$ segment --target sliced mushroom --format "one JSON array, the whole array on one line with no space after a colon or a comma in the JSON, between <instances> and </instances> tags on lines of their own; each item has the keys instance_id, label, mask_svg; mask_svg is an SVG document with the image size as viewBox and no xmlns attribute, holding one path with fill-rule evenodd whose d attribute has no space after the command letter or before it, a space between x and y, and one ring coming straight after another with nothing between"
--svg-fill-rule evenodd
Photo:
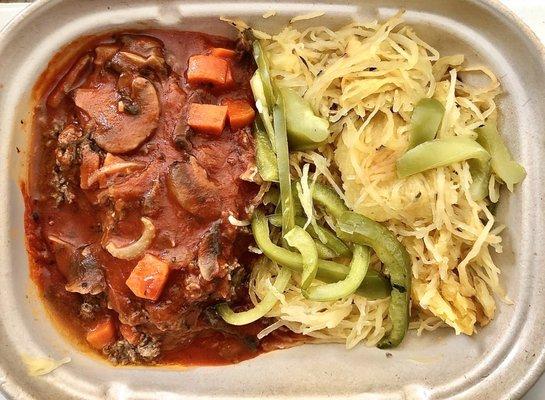
<instances>
[{"instance_id":1,"label":"sliced mushroom","mask_svg":"<svg viewBox=\"0 0 545 400\"><path fill-rule=\"evenodd\" d=\"M194 132L188 124L186 118L180 118L173 132L172 139L175 145L180 149L189 152L192 150L192 144L190 139Z\"/></svg>"},{"instance_id":2,"label":"sliced mushroom","mask_svg":"<svg viewBox=\"0 0 545 400\"><path fill-rule=\"evenodd\" d=\"M122 49L111 60L109 66L119 73L128 72L137 72L154 71L160 74L167 73L165 60L163 54L163 47L161 42L157 39L141 35L123 35L121 38L123 45Z\"/></svg>"},{"instance_id":3,"label":"sliced mushroom","mask_svg":"<svg viewBox=\"0 0 545 400\"><path fill-rule=\"evenodd\" d=\"M150 56L149 56L146 61L147 67L151 69L160 73L164 74L167 72L165 59L158 55L154 54Z\"/></svg>"},{"instance_id":4,"label":"sliced mushroom","mask_svg":"<svg viewBox=\"0 0 545 400\"><path fill-rule=\"evenodd\" d=\"M157 55L152 55L146 58L139 55L128 52L120 51L112 57L111 61L107 65L118 73L123 73L130 72L135 73L142 72L145 76L147 71L154 71L162 75L166 74L166 66L164 58Z\"/></svg>"},{"instance_id":5,"label":"sliced mushroom","mask_svg":"<svg viewBox=\"0 0 545 400\"><path fill-rule=\"evenodd\" d=\"M221 205L219 199L219 189L208 177L206 170L199 165L194 157L190 156L186 161L180 162L175 162L170 166L167 177L167 186L176 199L180 206L190 213L201 218L210 220L219 218L221 214Z\"/></svg>"},{"instance_id":6,"label":"sliced mushroom","mask_svg":"<svg viewBox=\"0 0 545 400\"><path fill-rule=\"evenodd\" d=\"M121 73L118 79L117 84L117 88L120 93L121 93L122 97L125 96L130 96L130 95L132 88L132 83L133 81L136 77L137 76L131 73Z\"/></svg>"},{"instance_id":7,"label":"sliced mushroom","mask_svg":"<svg viewBox=\"0 0 545 400\"><path fill-rule=\"evenodd\" d=\"M90 71L89 66L94 57L89 55L85 55L75 63L73 67L69 71L60 81L47 100L47 104L51 107L57 107L68 93L81 84L86 74Z\"/></svg>"},{"instance_id":8,"label":"sliced mushroom","mask_svg":"<svg viewBox=\"0 0 545 400\"><path fill-rule=\"evenodd\" d=\"M220 220L214 222L202 238L198 247L197 263L202 277L209 282L219 270L218 257L221 251L220 232Z\"/></svg>"},{"instance_id":9,"label":"sliced mushroom","mask_svg":"<svg viewBox=\"0 0 545 400\"><path fill-rule=\"evenodd\" d=\"M152 55L161 55L163 45L161 41L157 39L150 36L142 35L133 35L128 34L120 36L120 40L123 45L123 50L139 55L146 58Z\"/></svg>"},{"instance_id":10,"label":"sliced mushroom","mask_svg":"<svg viewBox=\"0 0 545 400\"><path fill-rule=\"evenodd\" d=\"M147 66L147 62L146 58L140 56L135 54L121 51L115 54L108 65L118 73L129 72L137 72L141 69Z\"/></svg>"},{"instance_id":11,"label":"sliced mushroom","mask_svg":"<svg viewBox=\"0 0 545 400\"><path fill-rule=\"evenodd\" d=\"M119 46L114 44L108 44L106 45L101 45L96 47L95 50L96 58L95 56L94 64L98 66L104 66L115 54L119 50Z\"/></svg>"},{"instance_id":12,"label":"sliced mushroom","mask_svg":"<svg viewBox=\"0 0 545 400\"><path fill-rule=\"evenodd\" d=\"M131 99L139 106L139 113L135 115L118 112L117 105L119 100L119 96L113 83L105 83L95 88L89 89L77 89L74 93L74 100L76 105L83 110L92 118L96 125L93 137L97 144L105 151L116 154L129 152L140 146L155 130L158 124L160 109L157 93L152 83L143 77L135 77L131 85Z\"/></svg>"},{"instance_id":13,"label":"sliced mushroom","mask_svg":"<svg viewBox=\"0 0 545 400\"><path fill-rule=\"evenodd\" d=\"M161 194L163 186L162 182L162 178L155 181L150 189L144 194L142 202L142 211L144 215L148 216L152 216L157 214L161 209L159 201Z\"/></svg>"},{"instance_id":14,"label":"sliced mushroom","mask_svg":"<svg viewBox=\"0 0 545 400\"><path fill-rule=\"evenodd\" d=\"M72 258L69 274L68 281L65 287L67 291L76 293L96 295L102 292L106 289L106 284L103 270L101 264L92 252L91 246L84 246L84 247L77 249Z\"/></svg>"}]
</instances>

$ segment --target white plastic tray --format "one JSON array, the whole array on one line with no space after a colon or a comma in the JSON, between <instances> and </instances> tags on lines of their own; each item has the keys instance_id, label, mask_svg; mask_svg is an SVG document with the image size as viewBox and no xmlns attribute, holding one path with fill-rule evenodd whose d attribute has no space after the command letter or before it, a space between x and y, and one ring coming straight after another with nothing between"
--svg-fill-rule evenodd
<instances>
[{"instance_id":1,"label":"white plastic tray","mask_svg":"<svg viewBox=\"0 0 545 400\"><path fill-rule=\"evenodd\" d=\"M0 149L0 196L5 199L5 206L0 209L0 297L0 375L6 377L1 389L14 399L47 398L116 399L280 397L291 396L360 398L368 399L503 399L520 397L541 372L545 361L544 315L545 257L543 245L543 161L545 124L541 118L545 114L543 73L545 64L541 47L533 35L504 9L494 3L465 0L434 1L416 0L405 1L385 0L322 3L195 1L73 1L51 0L30 6L0 37L0 135L2 142ZM286 23L290 16L315 10L326 11L328 16L316 21L334 26L351 19L385 18L402 6L407 9L407 22L417 26L420 35L446 53L461 51L492 66L501 78L506 94L502 101L504 133L514 154L528 168L529 176L517 193L504 199L499 211L500 220L508 225L504 254L496 259L504 272L503 278L515 306L501 306L495 322L474 337L453 336L451 331L441 331L417 339L412 333L391 359L380 350L361 347L350 352L337 345L306 346L272 353L234 366L201 368L183 371L143 368L114 368L78 352L59 335L45 316L29 281L23 238L21 195L17 183L26 144L25 127L28 123L29 94L34 81L55 50L76 37L107 29L146 26L167 26L227 35L233 32L216 18L221 15L241 17L265 29L272 30ZM29 378L19 357L21 353L59 358L69 354L74 361L43 378ZM271 9L280 12L277 17L263 21L260 14ZM16 153L16 146L24 152Z\"/></svg>"}]
</instances>

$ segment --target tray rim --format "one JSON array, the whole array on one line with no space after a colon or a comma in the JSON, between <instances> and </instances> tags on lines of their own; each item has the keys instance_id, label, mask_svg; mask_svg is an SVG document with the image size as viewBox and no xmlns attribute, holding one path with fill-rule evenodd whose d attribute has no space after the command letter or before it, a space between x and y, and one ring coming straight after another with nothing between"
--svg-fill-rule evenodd
<instances>
[{"instance_id":1,"label":"tray rim","mask_svg":"<svg viewBox=\"0 0 545 400\"><path fill-rule=\"evenodd\" d=\"M545 66L545 46L530 28L512 11L505 5L498 0L458 0L462 2L477 4L495 13L499 13L502 17L506 18L519 29L539 52L542 66ZM42 10L70 0L37 0L23 9L0 31L0 53L5 42L9 42L7 38L11 32L16 30L19 24L31 15ZM511 387L511 391L504 395L521 396L527 392L540 376L545 369L545 350L536 359L528 373L524 374L516 387ZM0 392L8 397L8 393L4 391L0 374ZM0 165L0 172L8 168L4 165ZM0 191L4 188L0 184ZM0 372L2 372L1 364L0 366ZM3 222L2 214L0 218ZM506 357L512 353L509 352Z\"/></svg>"}]
</instances>

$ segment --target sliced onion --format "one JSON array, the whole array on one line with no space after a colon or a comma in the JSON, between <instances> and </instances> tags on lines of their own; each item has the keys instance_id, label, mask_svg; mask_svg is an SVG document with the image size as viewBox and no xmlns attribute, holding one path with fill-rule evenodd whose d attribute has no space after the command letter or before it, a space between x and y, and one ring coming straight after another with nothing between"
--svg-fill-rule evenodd
<instances>
[{"instance_id":1,"label":"sliced onion","mask_svg":"<svg viewBox=\"0 0 545 400\"><path fill-rule=\"evenodd\" d=\"M255 254L259 254L260 255L264 253L257 247L253 246L252 246L248 246L248 251Z\"/></svg>"},{"instance_id":2,"label":"sliced onion","mask_svg":"<svg viewBox=\"0 0 545 400\"><path fill-rule=\"evenodd\" d=\"M88 179L88 186L90 187L101 178L110 175L124 171L128 170L137 169L141 169L145 167L145 165L141 163L131 162L119 162L113 164L107 165L102 167L91 174Z\"/></svg>"},{"instance_id":3,"label":"sliced onion","mask_svg":"<svg viewBox=\"0 0 545 400\"><path fill-rule=\"evenodd\" d=\"M247 220L240 220L233 216L234 215L230 213L228 217L228 221L231 225L240 227L249 226L251 222Z\"/></svg>"},{"instance_id":4,"label":"sliced onion","mask_svg":"<svg viewBox=\"0 0 545 400\"><path fill-rule=\"evenodd\" d=\"M73 246L72 244L66 241L55 236L50 235L49 237L48 235L48 240L54 243L64 246Z\"/></svg>"},{"instance_id":5,"label":"sliced onion","mask_svg":"<svg viewBox=\"0 0 545 400\"><path fill-rule=\"evenodd\" d=\"M257 335L257 339L260 340L277 329L285 325L285 321L281 320L279 320L274 323L261 330Z\"/></svg>"},{"instance_id":6,"label":"sliced onion","mask_svg":"<svg viewBox=\"0 0 545 400\"><path fill-rule=\"evenodd\" d=\"M273 291L269 291L259 303L249 310L238 312L233 311L227 303L222 303L216 306L216 310L223 320L229 324L239 326L249 324L256 321L266 315L276 304L278 300L277 296ZM291 273L289 269L282 267L279 272L275 280L274 287L278 293L283 293L287 286L291 277Z\"/></svg>"},{"instance_id":7,"label":"sliced onion","mask_svg":"<svg viewBox=\"0 0 545 400\"><path fill-rule=\"evenodd\" d=\"M242 180L259 184L263 183L261 177L258 172L258 168L255 164L251 166L247 166L249 167L238 177Z\"/></svg>"},{"instance_id":8,"label":"sliced onion","mask_svg":"<svg viewBox=\"0 0 545 400\"><path fill-rule=\"evenodd\" d=\"M260 185L260 187L259 191L257 194L251 201L250 203L253 204L260 204L262 200L265 195L269 190L271 187L271 182L265 182Z\"/></svg>"},{"instance_id":9,"label":"sliced onion","mask_svg":"<svg viewBox=\"0 0 545 400\"><path fill-rule=\"evenodd\" d=\"M137 258L143 255L155 237L155 228L151 220L142 216L141 221L144 226L144 230L140 238L136 241L124 247L117 247L114 243L110 242L105 246L106 250L113 256L119 259L130 260Z\"/></svg>"}]
</instances>

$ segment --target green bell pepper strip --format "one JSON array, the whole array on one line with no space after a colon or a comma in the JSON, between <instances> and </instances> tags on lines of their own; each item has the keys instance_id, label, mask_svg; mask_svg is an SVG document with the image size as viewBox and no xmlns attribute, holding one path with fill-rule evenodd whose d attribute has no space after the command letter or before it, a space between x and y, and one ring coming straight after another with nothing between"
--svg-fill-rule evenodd
<instances>
[{"instance_id":1,"label":"green bell pepper strip","mask_svg":"<svg viewBox=\"0 0 545 400\"><path fill-rule=\"evenodd\" d=\"M296 184L295 182L292 182L291 185L292 198L293 202L294 215L296 216L300 215L304 215L304 210L301 203L299 198L296 193L297 193ZM275 213L281 216L282 212L282 208L280 203L277 203L277 208L276 206ZM278 225L279 228L282 225Z\"/></svg>"},{"instance_id":2,"label":"green bell pepper strip","mask_svg":"<svg viewBox=\"0 0 545 400\"><path fill-rule=\"evenodd\" d=\"M470 187L470 193L473 200L477 201L482 200L488 196L489 192L489 183L491 171L491 163L488 161L482 161L478 159L472 159L468 161L470 167L470 171L472 176L472 183Z\"/></svg>"},{"instance_id":3,"label":"green bell pepper strip","mask_svg":"<svg viewBox=\"0 0 545 400\"><path fill-rule=\"evenodd\" d=\"M479 144L475 140L465 137L458 136L425 142L409 150L397 160L397 174L399 178L404 178L417 173L432 169L449 165L469 159L477 159L484 163L490 159L490 154Z\"/></svg>"},{"instance_id":4,"label":"green bell pepper strip","mask_svg":"<svg viewBox=\"0 0 545 400\"><path fill-rule=\"evenodd\" d=\"M275 186L271 186L268 191L267 191L263 197L262 202L265 205L272 204L276 206L277 204L278 206L280 194L278 188ZM281 215L280 217L280 221L278 226L281 227Z\"/></svg>"},{"instance_id":5,"label":"green bell pepper strip","mask_svg":"<svg viewBox=\"0 0 545 400\"><path fill-rule=\"evenodd\" d=\"M260 40L253 40L253 55L257 65L257 70L261 79L263 90L266 100L266 104L263 106L272 106L275 102L275 96L271 78L270 76L269 63L266 55L259 41Z\"/></svg>"},{"instance_id":6,"label":"green bell pepper strip","mask_svg":"<svg viewBox=\"0 0 545 400\"><path fill-rule=\"evenodd\" d=\"M317 248L314 241L308 232L298 226L296 226L287 233L284 237L288 245L298 250L302 257L303 269L301 276L302 281L301 286L301 290L306 290L315 278L318 266L318 257Z\"/></svg>"},{"instance_id":7,"label":"green bell pepper strip","mask_svg":"<svg viewBox=\"0 0 545 400\"><path fill-rule=\"evenodd\" d=\"M250 84L252 91L254 97L256 101L256 107L259 113L266 132L269 137L269 140L272 144L274 141L274 129L271 120L271 116L269 108L265 95L261 78L257 69L254 74L250 80Z\"/></svg>"},{"instance_id":8,"label":"green bell pepper strip","mask_svg":"<svg viewBox=\"0 0 545 400\"><path fill-rule=\"evenodd\" d=\"M383 348L395 347L400 344L404 337L408 327L409 313L409 304L411 285L411 259L405 248L397 239L394 234L381 224L354 212L346 211L338 219L338 234L341 239L362 245L370 246L374 250L378 257L387 268L390 275L390 281L392 286L389 316L392 322L392 329L388 336L379 341L378 347Z\"/></svg>"},{"instance_id":9,"label":"green bell pepper strip","mask_svg":"<svg viewBox=\"0 0 545 400\"><path fill-rule=\"evenodd\" d=\"M346 206L344 202L332 188L328 186L316 182L314 185L314 189L312 195L314 201L318 204L327 209L328 213L332 215L336 220L346 211L348 211L348 207Z\"/></svg>"},{"instance_id":10,"label":"green bell pepper strip","mask_svg":"<svg viewBox=\"0 0 545 400\"><path fill-rule=\"evenodd\" d=\"M477 142L489 152L491 157L491 167L493 171L506 185L510 191L513 191L513 186L518 183L522 182L526 176L526 172L523 166L514 161L509 151L498 132L495 124L491 123L487 123L486 125L475 130L478 135Z\"/></svg>"},{"instance_id":11,"label":"green bell pepper strip","mask_svg":"<svg viewBox=\"0 0 545 400\"><path fill-rule=\"evenodd\" d=\"M303 270L303 265L302 256L299 254L273 244L270 238L267 217L259 210L255 210L252 222L252 228L255 241L257 245L266 257L295 272L301 273ZM387 297L390 293L390 285L387 279L377 271L370 269L357 292L361 295L369 299L378 299ZM336 282L345 279L349 272L348 267L339 263L319 259L316 278L324 282L329 283Z\"/></svg>"},{"instance_id":12,"label":"green bell pepper strip","mask_svg":"<svg viewBox=\"0 0 545 400\"><path fill-rule=\"evenodd\" d=\"M254 136L256 144L256 164L259 174L264 181L274 182L278 182L278 172L276 155L272 148L272 146L267 135L262 128L262 123L256 119L254 123Z\"/></svg>"},{"instance_id":13,"label":"green bell pepper strip","mask_svg":"<svg viewBox=\"0 0 545 400\"><path fill-rule=\"evenodd\" d=\"M301 204L297 196L292 196L293 200L293 204L294 214L295 216L302 215L304 212ZM281 216L282 214L282 208L280 203L277 203L276 206L275 210L275 214ZM277 224L278 227L283 227L282 226L281 222L278 226ZM292 186L292 194L293 192L293 184Z\"/></svg>"},{"instance_id":14,"label":"green bell pepper strip","mask_svg":"<svg viewBox=\"0 0 545 400\"><path fill-rule=\"evenodd\" d=\"M246 325L256 321L264 316L274 307L278 300L274 293L270 292L269 291L261 301L250 310L239 312L234 312L227 303L222 303L216 306L216 309L218 313L224 321L232 325ZM283 293L287 286L291 277L291 272L285 268L281 268L275 280L274 287L278 292Z\"/></svg>"},{"instance_id":15,"label":"green bell pepper strip","mask_svg":"<svg viewBox=\"0 0 545 400\"><path fill-rule=\"evenodd\" d=\"M327 240L323 244L333 252L336 256L330 258L338 257L350 257L352 254L348 246L341 240L330 230L322 226L318 225L321 235ZM277 214L268 215L269 222L274 226L281 227L281 216ZM321 243L319 240L320 236L312 225L308 225L306 229L314 239L318 239L317 244L318 248ZM302 227L306 224L306 219L296 215L295 220L296 225ZM320 254L320 258L329 258L331 257L325 257Z\"/></svg>"},{"instance_id":16,"label":"green bell pepper strip","mask_svg":"<svg viewBox=\"0 0 545 400\"><path fill-rule=\"evenodd\" d=\"M283 97L279 95L273 110L274 127L275 135L275 143L278 171L280 194L280 203L282 211L282 237L295 226L294 218L295 213L291 182L289 160L289 153L286 129L286 124Z\"/></svg>"},{"instance_id":17,"label":"green bell pepper strip","mask_svg":"<svg viewBox=\"0 0 545 400\"><path fill-rule=\"evenodd\" d=\"M438 129L442 121L445 109L439 101L429 98L422 98L416 105L413 111L411 119L411 134L409 148L412 148L420 144L435 138Z\"/></svg>"},{"instance_id":18,"label":"green bell pepper strip","mask_svg":"<svg viewBox=\"0 0 545 400\"><path fill-rule=\"evenodd\" d=\"M297 186L298 182L294 181L292 181L292 187L293 199L294 205L295 215L305 215L304 209L302 205L301 201L298 195Z\"/></svg>"},{"instance_id":19,"label":"green bell pepper strip","mask_svg":"<svg viewBox=\"0 0 545 400\"><path fill-rule=\"evenodd\" d=\"M318 286L314 286L303 292L304 296L310 300L317 301L334 301L345 297L354 293L362 283L368 271L370 257L370 253L368 248L364 246L355 245L349 272L345 279L337 282Z\"/></svg>"},{"instance_id":20,"label":"green bell pepper strip","mask_svg":"<svg viewBox=\"0 0 545 400\"><path fill-rule=\"evenodd\" d=\"M287 88L278 88L283 97L285 102L287 129L290 149L295 150L307 150L316 148L327 140L330 134L329 129L329 122L325 119L315 115L309 103L304 100L298 93L291 89Z\"/></svg>"},{"instance_id":21,"label":"green bell pepper strip","mask_svg":"<svg viewBox=\"0 0 545 400\"><path fill-rule=\"evenodd\" d=\"M326 260L330 260L338 257L338 254L318 240L314 240L318 255L319 258Z\"/></svg>"},{"instance_id":22,"label":"green bell pepper strip","mask_svg":"<svg viewBox=\"0 0 545 400\"><path fill-rule=\"evenodd\" d=\"M314 243L316 247L319 258L328 260L329 259L333 259L339 257L339 254L324 244L318 239L315 231L308 228L312 226L307 227L307 232L315 239ZM281 227L281 215L277 214L268 215L268 219L271 224L276 227ZM304 227L305 223L305 219L301 217L296 216L295 221L296 225L300 227ZM343 242L334 236L339 241L345 246ZM349 252L348 257L352 254ZM331 233L331 231L330 234L335 235Z\"/></svg>"}]
</instances>

